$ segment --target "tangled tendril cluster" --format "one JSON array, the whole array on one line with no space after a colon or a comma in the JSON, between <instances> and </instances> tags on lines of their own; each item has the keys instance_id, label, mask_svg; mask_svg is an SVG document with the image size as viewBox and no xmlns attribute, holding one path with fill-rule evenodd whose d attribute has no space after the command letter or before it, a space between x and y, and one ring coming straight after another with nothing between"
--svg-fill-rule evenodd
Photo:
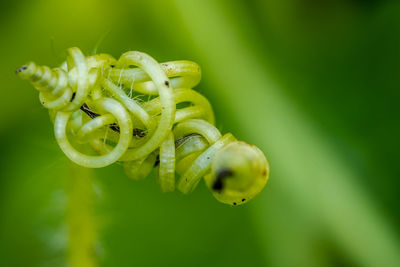
<instances>
[{"instance_id":1,"label":"tangled tendril cluster","mask_svg":"<svg viewBox=\"0 0 400 267\"><path fill-rule=\"evenodd\" d=\"M175 172L180 175L176 188L185 193L190 193L204 176L207 185L219 201L232 205L242 204L251 199L261 191L268 180L269 166L264 154L255 146L235 139L231 133L222 135L214 125L214 116L211 106L206 98L192 89L199 83L201 76L200 67L195 63L187 60L159 63L147 54L135 51L126 52L117 60L105 53L87 57L77 48L69 48L66 63L57 68L51 68L30 62L16 71L20 77L29 81L40 93L41 104L48 109L54 124L55 137L62 150L70 160L84 167L95 168L105 167L117 161L122 162L127 175L135 179L146 178L154 166L158 168L158 182L163 192L175 190Z\"/></svg>"}]
</instances>

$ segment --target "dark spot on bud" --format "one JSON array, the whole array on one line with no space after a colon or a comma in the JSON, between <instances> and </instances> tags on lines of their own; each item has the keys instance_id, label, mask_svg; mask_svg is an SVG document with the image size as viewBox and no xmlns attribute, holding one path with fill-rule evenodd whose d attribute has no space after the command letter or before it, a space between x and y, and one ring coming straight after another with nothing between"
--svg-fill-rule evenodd
<instances>
[{"instance_id":1,"label":"dark spot on bud","mask_svg":"<svg viewBox=\"0 0 400 267\"><path fill-rule=\"evenodd\" d=\"M213 190L217 191L221 191L223 189L223 185L221 180L219 179L217 179L214 183L212 187Z\"/></svg>"},{"instance_id":2,"label":"dark spot on bud","mask_svg":"<svg viewBox=\"0 0 400 267\"><path fill-rule=\"evenodd\" d=\"M247 200L243 198L242 201L243 202Z\"/></svg>"},{"instance_id":3,"label":"dark spot on bud","mask_svg":"<svg viewBox=\"0 0 400 267\"><path fill-rule=\"evenodd\" d=\"M264 176L266 176L267 172L267 170L265 169L262 174Z\"/></svg>"},{"instance_id":4,"label":"dark spot on bud","mask_svg":"<svg viewBox=\"0 0 400 267\"><path fill-rule=\"evenodd\" d=\"M216 176L216 179L213 185L212 184L212 189L216 191L220 191L223 189L224 185L224 180L233 176L233 172L229 169L221 169Z\"/></svg>"},{"instance_id":5,"label":"dark spot on bud","mask_svg":"<svg viewBox=\"0 0 400 267\"><path fill-rule=\"evenodd\" d=\"M169 86L169 82L167 81L165 81L165 84L168 88Z\"/></svg>"},{"instance_id":6,"label":"dark spot on bud","mask_svg":"<svg viewBox=\"0 0 400 267\"><path fill-rule=\"evenodd\" d=\"M114 68L116 66L114 65L110 65L111 68Z\"/></svg>"},{"instance_id":7,"label":"dark spot on bud","mask_svg":"<svg viewBox=\"0 0 400 267\"><path fill-rule=\"evenodd\" d=\"M222 169L218 172L217 177L217 179L224 179L228 177L233 176L233 172L229 169Z\"/></svg>"},{"instance_id":8,"label":"dark spot on bud","mask_svg":"<svg viewBox=\"0 0 400 267\"><path fill-rule=\"evenodd\" d=\"M234 203L232 204L236 206L238 204L236 202L232 202Z\"/></svg>"}]
</instances>

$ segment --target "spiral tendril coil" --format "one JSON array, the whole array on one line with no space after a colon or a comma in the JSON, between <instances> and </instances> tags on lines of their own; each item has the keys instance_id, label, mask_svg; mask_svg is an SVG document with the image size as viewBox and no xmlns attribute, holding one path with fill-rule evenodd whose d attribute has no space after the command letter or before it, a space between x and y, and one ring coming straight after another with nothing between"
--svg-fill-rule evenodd
<instances>
[{"instance_id":1,"label":"spiral tendril coil","mask_svg":"<svg viewBox=\"0 0 400 267\"><path fill-rule=\"evenodd\" d=\"M263 152L253 145L236 140L231 133L222 135L214 125L214 116L211 105L205 97L192 89L200 82L201 74L200 67L194 62L184 60L160 63L145 53L134 51L124 53L118 60L107 54L101 54L85 57L78 48L69 48L66 62L58 68L51 68L30 62L16 71L19 76L28 81L38 90L41 104L48 109L54 124L55 137L60 147L69 159L79 165L90 168L101 168L118 161L123 163L126 174L133 179L144 179L155 166L158 170L158 182L163 192L175 191L175 184L182 193L190 193L204 176L207 185L219 201L232 205L239 205L248 201L258 194L266 185L269 174L269 164ZM179 181L175 182L175 172L180 175Z\"/></svg>"}]
</instances>

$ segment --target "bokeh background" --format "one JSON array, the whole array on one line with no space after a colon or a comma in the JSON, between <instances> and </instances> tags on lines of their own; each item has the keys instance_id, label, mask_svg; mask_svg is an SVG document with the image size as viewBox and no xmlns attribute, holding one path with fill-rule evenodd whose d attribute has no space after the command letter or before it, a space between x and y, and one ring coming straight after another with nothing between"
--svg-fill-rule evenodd
<instances>
[{"instance_id":1,"label":"bokeh background","mask_svg":"<svg viewBox=\"0 0 400 267\"><path fill-rule=\"evenodd\" d=\"M400 163L399 85L400 81L400 5L399 1L323 0L245 0L177 0L143 1L104 0L34 1L0 1L1 60L0 65L1 95L0 122L0 266L274 266L400 266ZM60 64L65 56L65 48L78 45L88 56L96 49L119 57L124 51L135 50L147 52L159 61L186 59L198 62L203 70L203 80L196 89L209 98L215 110L218 129L259 146L269 158L272 169L269 184L258 197L246 205L234 208L217 202L202 183L191 195L160 193L153 174L146 180L138 182L127 178L119 164L97 170L78 168L68 161L56 144L47 112L39 103L37 91L14 75L14 70L29 60L52 66Z\"/></svg>"}]
</instances>

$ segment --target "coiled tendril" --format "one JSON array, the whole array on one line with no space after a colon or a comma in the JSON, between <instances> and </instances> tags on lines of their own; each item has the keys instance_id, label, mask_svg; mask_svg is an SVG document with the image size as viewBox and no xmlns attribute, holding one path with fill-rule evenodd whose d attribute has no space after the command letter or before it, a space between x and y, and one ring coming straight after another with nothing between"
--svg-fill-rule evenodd
<instances>
[{"instance_id":1,"label":"coiled tendril","mask_svg":"<svg viewBox=\"0 0 400 267\"><path fill-rule=\"evenodd\" d=\"M117 161L123 162L126 174L135 179L145 178L154 167L158 167L158 182L163 192L175 190L175 171L180 175L177 185L178 189L184 193L190 193L203 177L216 198L223 203L238 205L250 200L262 190L268 180L269 166L264 154L255 146L236 140L231 133L223 135L214 127L214 115L208 100L197 92L191 89L199 83L201 76L200 66L190 61L173 61L160 64L147 54L135 51L126 52L117 60L107 54L101 54L85 57L78 48L69 48L66 62L59 68L51 68L30 62L16 71L19 76L31 82L38 91L42 105L49 110L54 126L56 140L64 153L75 163L85 167L98 168L107 166Z\"/></svg>"}]
</instances>

